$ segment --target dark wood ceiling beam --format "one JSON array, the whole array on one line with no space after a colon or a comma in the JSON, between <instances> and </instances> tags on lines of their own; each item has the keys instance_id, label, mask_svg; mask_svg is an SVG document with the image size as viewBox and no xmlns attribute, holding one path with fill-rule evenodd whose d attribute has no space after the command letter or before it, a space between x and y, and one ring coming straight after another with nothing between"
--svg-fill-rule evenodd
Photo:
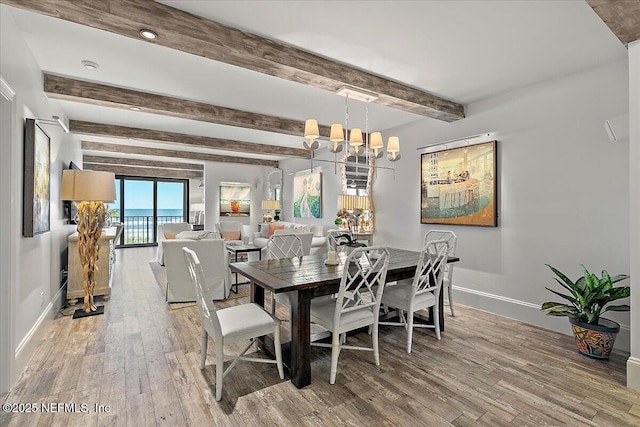
<instances>
[{"instance_id":1,"label":"dark wood ceiling beam","mask_svg":"<svg viewBox=\"0 0 640 427\"><path fill-rule=\"evenodd\" d=\"M175 169L191 171L198 171L202 172L204 168L203 164L172 162L168 162L155 160L151 160L116 157L108 157L88 155L83 155L83 163L128 166L147 167L151 167L169 169Z\"/></svg>"},{"instance_id":2,"label":"dark wood ceiling beam","mask_svg":"<svg viewBox=\"0 0 640 427\"><path fill-rule=\"evenodd\" d=\"M107 152L121 154L131 154L149 156L156 156L172 158L178 158L199 161L207 161L225 163L232 163L259 166L265 166L277 168L279 163L277 161L239 157L218 155L206 153L200 153L178 150L160 149L118 144L114 144L86 141L82 141L81 145L82 150L91 151Z\"/></svg>"},{"instance_id":3,"label":"dark wood ceiling beam","mask_svg":"<svg viewBox=\"0 0 640 427\"><path fill-rule=\"evenodd\" d=\"M139 108L143 112L186 119L271 132L293 135L302 137L304 133L304 122L295 120L212 105L199 102L95 83L44 73L44 92L51 98L114 108L127 109L134 107ZM329 135L330 127L322 125L320 131L324 134Z\"/></svg>"},{"instance_id":4,"label":"dark wood ceiling beam","mask_svg":"<svg viewBox=\"0 0 640 427\"><path fill-rule=\"evenodd\" d=\"M83 169L98 171L112 172L117 175L164 178L187 179L203 179L203 172L183 170L170 169L139 167L90 163L85 162L83 165Z\"/></svg>"},{"instance_id":5,"label":"dark wood ceiling beam","mask_svg":"<svg viewBox=\"0 0 640 427\"><path fill-rule=\"evenodd\" d=\"M309 152L301 148L294 148L216 138L137 128L98 123L70 120L69 125L71 133L128 139L133 139L146 141L204 147L218 150L276 156L309 158Z\"/></svg>"},{"instance_id":6,"label":"dark wood ceiling beam","mask_svg":"<svg viewBox=\"0 0 640 427\"><path fill-rule=\"evenodd\" d=\"M588 4L624 45L640 39L640 0L587 0Z\"/></svg>"},{"instance_id":7,"label":"dark wood ceiling beam","mask_svg":"<svg viewBox=\"0 0 640 427\"><path fill-rule=\"evenodd\" d=\"M148 28L158 32L158 38L152 43L269 75L334 92L343 86L347 85L373 92L379 95L375 103L429 117L450 122L464 118L464 106L424 91L303 50L289 45L245 32L150 0L122 1L29 0L1 0L5 4L140 40L139 29Z\"/></svg>"}]
</instances>

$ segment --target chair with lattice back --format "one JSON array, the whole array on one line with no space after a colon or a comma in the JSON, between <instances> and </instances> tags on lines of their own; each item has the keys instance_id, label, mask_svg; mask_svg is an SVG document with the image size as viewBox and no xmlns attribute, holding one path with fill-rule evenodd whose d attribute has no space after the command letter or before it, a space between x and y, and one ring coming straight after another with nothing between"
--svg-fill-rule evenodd
<instances>
[{"instance_id":1,"label":"chair with lattice back","mask_svg":"<svg viewBox=\"0 0 640 427\"><path fill-rule=\"evenodd\" d=\"M432 240L446 240L449 245L448 257L454 257L456 253L457 237L454 232L447 230L431 230L426 233L423 245ZM455 316L453 302L453 297L452 280L454 265L450 263L446 264L443 282L443 288L447 293L445 294L447 297L450 310L452 316Z\"/></svg>"},{"instance_id":2,"label":"chair with lattice back","mask_svg":"<svg viewBox=\"0 0 640 427\"><path fill-rule=\"evenodd\" d=\"M449 247L449 243L445 240L427 241L422 249L415 274L413 279L398 281L396 285L389 286L382 297L382 303L389 307L398 309L399 322L380 322L381 325L403 326L407 331L407 353L411 353L413 331L413 327L434 328L438 341L440 337L439 310L438 302L444 276L444 268L447 262ZM433 324L420 324L414 323L414 312L433 307Z\"/></svg>"},{"instance_id":3,"label":"chair with lattice back","mask_svg":"<svg viewBox=\"0 0 640 427\"><path fill-rule=\"evenodd\" d=\"M379 367L378 324L381 300L383 293L389 260L389 250L383 247L361 247L353 250L346 259L338 293L334 299L312 299L311 304L311 321L318 324L332 333L332 344L315 343L311 345L332 348L331 363L330 383L334 384L336 379L338 357L342 349L366 350L373 351L375 364ZM346 345L346 332L372 326L371 336L372 348Z\"/></svg>"},{"instance_id":4,"label":"chair with lattice back","mask_svg":"<svg viewBox=\"0 0 640 427\"><path fill-rule=\"evenodd\" d=\"M303 243L299 235L295 234L275 234L270 237L266 247L267 259L280 259L302 257L304 253ZM287 293L273 294L272 292L271 307L271 314L275 316L276 310L276 302L280 303L288 307L291 307L291 295L288 291Z\"/></svg>"},{"instance_id":5,"label":"chair with lattice back","mask_svg":"<svg viewBox=\"0 0 640 427\"><path fill-rule=\"evenodd\" d=\"M188 270L196 292L196 297L202 324L200 363L200 369L204 369L207 355L208 337L212 338L215 345L216 369L216 400L220 402L222 395L222 385L223 379L236 364L240 360L262 363L276 363L280 378L284 379L280 341L280 322L255 303L242 304L218 310L212 300L211 290L206 288L202 266L195 252L185 247L183 251ZM271 359L247 357L245 354L258 338L273 333L275 356L275 360ZM239 355L224 355L224 344L249 340L250 342ZM232 360L231 364L224 370L224 360ZM220 272L221 278L226 273Z\"/></svg>"}]
</instances>

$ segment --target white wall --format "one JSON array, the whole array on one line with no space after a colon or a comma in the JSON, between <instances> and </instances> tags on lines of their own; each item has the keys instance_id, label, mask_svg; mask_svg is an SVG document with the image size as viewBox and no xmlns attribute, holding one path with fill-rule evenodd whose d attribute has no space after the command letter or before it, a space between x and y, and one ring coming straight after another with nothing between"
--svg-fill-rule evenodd
<instances>
[{"instance_id":1,"label":"white wall","mask_svg":"<svg viewBox=\"0 0 640 427\"><path fill-rule=\"evenodd\" d=\"M318 219L314 218L293 218L293 181L296 173L304 171L310 171L311 167L311 163L309 159L288 159L280 162L280 166L283 170L283 209L281 215L281 220L306 224L332 226L336 217L338 195L341 194L341 178L339 166L336 174L333 164L317 161L313 163L314 172L322 172L322 199L321 203L322 217ZM315 152L319 159L333 159L334 155L328 152L324 147Z\"/></svg>"},{"instance_id":2,"label":"white wall","mask_svg":"<svg viewBox=\"0 0 640 427\"><path fill-rule=\"evenodd\" d=\"M630 233L631 245L630 249L631 295L631 330L635 332L631 336L631 355L627 364L627 385L640 391L640 331L640 292L640 40L628 44L629 70L629 98L630 136L629 140L630 186Z\"/></svg>"},{"instance_id":3,"label":"white wall","mask_svg":"<svg viewBox=\"0 0 640 427\"><path fill-rule=\"evenodd\" d=\"M553 286L553 275L544 264L549 263L575 278L581 274L580 263L597 272L606 269L611 273L629 273L629 145L625 143L611 144L603 127L605 119L628 113L628 64L623 61L609 65L511 92L467 106L467 118L451 124L426 119L386 132L400 137L403 160L398 161L395 181L381 170L373 191L376 210L376 243L418 250L423 236L431 228L451 228L458 236L458 255L462 258L454 273L455 296L459 302L559 331L571 333L567 319L546 316L539 311L539 304L554 298L543 286ZM494 132L498 143L498 228L420 225L420 153L417 147L483 132ZM629 313L606 314L623 326L615 347L629 351Z\"/></svg>"},{"instance_id":4,"label":"white wall","mask_svg":"<svg viewBox=\"0 0 640 427\"><path fill-rule=\"evenodd\" d=\"M215 230L215 224L221 221L230 220L239 221L244 224L251 225L254 231L258 231L258 225L262 220L261 201L263 198L262 184L267 173L271 168L259 166L219 163L215 162L205 162L204 181L205 186L204 190L205 198L205 229L210 230ZM251 197L250 217L220 217L220 182L233 182L246 183L252 186Z\"/></svg>"},{"instance_id":5,"label":"white wall","mask_svg":"<svg viewBox=\"0 0 640 427\"><path fill-rule=\"evenodd\" d=\"M22 155L24 118L49 118L53 115L61 115L62 111L56 101L49 100L43 93L42 72L16 26L10 10L1 4L0 15L1 28L0 45L0 73L16 94L16 117L14 127L13 154L12 163L18 165L12 176L16 204L11 228L16 244L17 254L14 261L15 275L14 294L15 354L15 374L21 373L32 354L39 337L46 328L47 323L58 310L61 296L60 275L63 254L67 246L67 236L73 232L73 227L65 224L59 193L62 170L72 160L80 164L82 160L79 139L65 133L58 126L43 126L51 139L50 190L51 203L50 232L30 238L22 238ZM10 242L0 242L4 245Z\"/></svg>"}]
</instances>

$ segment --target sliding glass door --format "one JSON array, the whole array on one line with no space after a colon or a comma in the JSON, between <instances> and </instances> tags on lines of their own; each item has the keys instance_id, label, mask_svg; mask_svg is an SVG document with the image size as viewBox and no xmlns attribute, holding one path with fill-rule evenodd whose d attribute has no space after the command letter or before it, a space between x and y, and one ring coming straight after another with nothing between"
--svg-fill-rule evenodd
<instances>
[{"instance_id":1,"label":"sliding glass door","mask_svg":"<svg viewBox=\"0 0 640 427\"><path fill-rule=\"evenodd\" d=\"M117 212L121 222L124 222L124 229L121 241L116 244L127 246L152 245L157 242L156 230L159 224L187 222L188 218L187 202L188 198L188 180L174 180L128 177L118 176L116 180L118 200L110 206L110 211Z\"/></svg>"}]
</instances>

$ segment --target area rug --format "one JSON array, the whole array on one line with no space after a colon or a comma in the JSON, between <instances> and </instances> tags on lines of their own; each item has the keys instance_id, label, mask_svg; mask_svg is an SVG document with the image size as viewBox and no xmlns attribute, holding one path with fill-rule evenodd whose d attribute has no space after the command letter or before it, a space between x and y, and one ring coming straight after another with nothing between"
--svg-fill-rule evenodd
<instances>
[{"instance_id":1,"label":"area rug","mask_svg":"<svg viewBox=\"0 0 640 427\"><path fill-rule=\"evenodd\" d=\"M154 276L155 281L163 295L165 295L167 283L166 272L165 268L156 261L150 261L149 265ZM250 296L250 288L249 284L242 284L237 287L237 293L231 292L227 300L232 299L236 299ZM170 309L176 309L194 306L196 302L181 302L177 303L169 303ZM238 280L242 281L244 277L240 276ZM232 275L232 280L234 280L236 276ZM235 285L231 288L236 289Z\"/></svg>"}]
</instances>

